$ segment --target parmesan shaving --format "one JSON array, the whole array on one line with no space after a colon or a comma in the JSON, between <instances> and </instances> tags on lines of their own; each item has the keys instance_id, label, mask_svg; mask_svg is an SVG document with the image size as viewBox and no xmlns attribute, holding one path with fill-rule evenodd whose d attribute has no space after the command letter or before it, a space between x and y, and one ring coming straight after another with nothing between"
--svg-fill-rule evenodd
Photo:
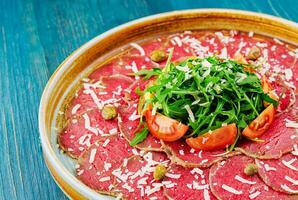
<instances>
[{"instance_id":1,"label":"parmesan shaving","mask_svg":"<svg viewBox=\"0 0 298 200\"><path fill-rule=\"evenodd\" d=\"M298 144L294 144L293 147L294 149L291 153L296 156L298 156Z\"/></svg>"},{"instance_id":2,"label":"parmesan shaving","mask_svg":"<svg viewBox=\"0 0 298 200\"><path fill-rule=\"evenodd\" d=\"M111 163L104 162L104 167L105 171L107 171L112 167Z\"/></svg>"},{"instance_id":3,"label":"parmesan shaving","mask_svg":"<svg viewBox=\"0 0 298 200\"><path fill-rule=\"evenodd\" d=\"M239 191L227 185L223 184L222 187L223 189L231 193L238 195L243 194L243 192L241 191Z\"/></svg>"},{"instance_id":4,"label":"parmesan shaving","mask_svg":"<svg viewBox=\"0 0 298 200\"><path fill-rule=\"evenodd\" d=\"M288 181L292 183L292 185L298 185L298 180L294 180L294 179L288 176L285 176L285 179Z\"/></svg>"},{"instance_id":5,"label":"parmesan shaving","mask_svg":"<svg viewBox=\"0 0 298 200\"><path fill-rule=\"evenodd\" d=\"M85 95L86 94L89 94L91 97L93 101L100 110L101 108L102 110L103 106L100 102L100 101L97 96L93 90L84 90Z\"/></svg>"},{"instance_id":6,"label":"parmesan shaving","mask_svg":"<svg viewBox=\"0 0 298 200\"><path fill-rule=\"evenodd\" d=\"M181 176L181 174L178 174L166 173L165 176L171 178L175 179L179 179Z\"/></svg>"},{"instance_id":7,"label":"parmesan shaving","mask_svg":"<svg viewBox=\"0 0 298 200\"><path fill-rule=\"evenodd\" d=\"M95 128L91 127L90 119L87 113L86 113L82 115L84 116L83 117L85 121L85 128L90 131L96 135L98 135L98 130Z\"/></svg>"},{"instance_id":8,"label":"parmesan shaving","mask_svg":"<svg viewBox=\"0 0 298 200\"><path fill-rule=\"evenodd\" d=\"M290 188L285 184L283 184L282 183L281 188L288 192L293 193L298 193L298 190L294 190Z\"/></svg>"},{"instance_id":9,"label":"parmesan shaving","mask_svg":"<svg viewBox=\"0 0 298 200\"><path fill-rule=\"evenodd\" d=\"M286 123L286 125L285 123L286 127L290 128L294 128L298 129L298 123L294 121L287 119L285 119Z\"/></svg>"},{"instance_id":10,"label":"parmesan shaving","mask_svg":"<svg viewBox=\"0 0 298 200\"><path fill-rule=\"evenodd\" d=\"M193 187L192 185L193 189L202 190L204 190L209 188L209 185L207 184L203 185L199 185L196 181L193 181Z\"/></svg>"},{"instance_id":11,"label":"parmesan shaving","mask_svg":"<svg viewBox=\"0 0 298 200\"><path fill-rule=\"evenodd\" d=\"M141 46L136 43L130 43L131 46L139 51L140 55L141 56L145 56L145 52L143 48Z\"/></svg>"},{"instance_id":12,"label":"parmesan shaving","mask_svg":"<svg viewBox=\"0 0 298 200\"><path fill-rule=\"evenodd\" d=\"M256 182L250 181L246 179L245 179L242 177L238 175L236 175L235 177L235 181L236 180L240 182L253 185L254 184L256 184Z\"/></svg>"},{"instance_id":13,"label":"parmesan shaving","mask_svg":"<svg viewBox=\"0 0 298 200\"><path fill-rule=\"evenodd\" d=\"M135 191L134 190L131 186L130 186L127 184L129 183L125 183L122 187L122 188L127 189L130 193Z\"/></svg>"},{"instance_id":14,"label":"parmesan shaving","mask_svg":"<svg viewBox=\"0 0 298 200\"><path fill-rule=\"evenodd\" d=\"M84 170L79 170L77 174L79 176L83 174L84 172Z\"/></svg>"},{"instance_id":15,"label":"parmesan shaving","mask_svg":"<svg viewBox=\"0 0 298 200\"><path fill-rule=\"evenodd\" d=\"M111 139L106 139L102 146L105 147L109 144L110 140Z\"/></svg>"},{"instance_id":16,"label":"parmesan shaving","mask_svg":"<svg viewBox=\"0 0 298 200\"><path fill-rule=\"evenodd\" d=\"M109 134L112 135L118 134L116 133L118 132L117 128L112 128L114 129L109 130Z\"/></svg>"},{"instance_id":17,"label":"parmesan shaving","mask_svg":"<svg viewBox=\"0 0 298 200\"><path fill-rule=\"evenodd\" d=\"M72 115L76 114L76 113L81 106L81 104L76 104L72 109L71 114L72 112Z\"/></svg>"},{"instance_id":18,"label":"parmesan shaving","mask_svg":"<svg viewBox=\"0 0 298 200\"><path fill-rule=\"evenodd\" d=\"M124 158L123 161L123 167L126 167L128 163L128 159L126 158Z\"/></svg>"},{"instance_id":19,"label":"parmesan shaving","mask_svg":"<svg viewBox=\"0 0 298 200\"><path fill-rule=\"evenodd\" d=\"M298 169L292 165L297 159L298 158L294 158L289 161L282 160L282 163L287 167L290 169L295 170L293 171L298 171Z\"/></svg>"},{"instance_id":20,"label":"parmesan shaving","mask_svg":"<svg viewBox=\"0 0 298 200\"><path fill-rule=\"evenodd\" d=\"M206 189L205 188L203 194L204 200L210 200L210 198L209 191Z\"/></svg>"},{"instance_id":21,"label":"parmesan shaving","mask_svg":"<svg viewBox=\"0 0 298 200\"><path fill-rule=\"evenodd\" d=\"M253 199L260 195L262 193L259 191L257 191L249 195L249 198L252 199Z\"/></svg>"},{"instance_id":22,"label":"parmesan shaving","mask_svg":"<svg viewBox=\"0 0 298 200\"><path fill-rule=\"evenodd\" d=\"M101 182L105 182L111 180L111 179L108 175L107 177L103 177L98 180Z\"/></svg>"},{"instance_id":23,"label":"parmesan shaving","mask_svg":"<svg viewBox=\"0 0 298 200\"><path fill-rule=\"evenodd\" d=\"M273 167L271 167L267 164L264 164L264 167L265 171L276 171L277 169Z\"/></svg>"},{"instance_id":24,"label":"parmesan shaving","mask_svg":"<svg viewBox=\"0 0 298 200\"><path fill-rule=\"evenodd\" d=\"M89 159L89 163L93 163L94 161L97 150L97 148L96 150L95 148L91 150Z\"/></svg>"},{"instance_id":25,"label":"parmesan shaving","mask_svg":"<svg viewBox=\"0 0 298 200\"><path fill-rule=\"evenodd\" d=\"M198 173L197 174L203 175L203 171L201 169L197 168L193 168L190 172L192 174Z\"/></svg>"},{"instance_id":26,"label":"parmesan shaving","mask_svg":"<svg viewBox=\"0 0 298 200\"><path fill-rule=\"evenodd\" d=\"M193 123L195 120L195 118L193 113L189 105L185 105L185 108L188 113L190 119Z\"/></svg>"},{"instance_id":27,"label":"parmesan shaving","mask_svg":"<svg viewBox=\"0 0 298 200\"><path fill-rule=\"evenodd\" d=\"M177 36L176 35L173 39L178 46L179 47L183 46L182 45L182 42L180 38Z\"/></svg>"},{"instance_id":28,"label":"parmesan shaving","mask_svg":"<svg viewBox=\"0 0 298 200\"><path fill-rule=\"evenodd\" d=\"M135 110L129 118L130 121L134 121L140 118L142 116L138 115L137 116L137 111Z\"/></svg>"}]
</instances>

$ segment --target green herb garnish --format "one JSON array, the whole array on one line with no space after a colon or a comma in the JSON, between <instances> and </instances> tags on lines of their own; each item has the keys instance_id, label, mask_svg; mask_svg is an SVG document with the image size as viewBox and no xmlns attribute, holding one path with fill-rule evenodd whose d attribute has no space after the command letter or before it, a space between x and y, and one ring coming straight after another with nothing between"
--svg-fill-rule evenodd
<instances>
[{"instance_id":1,"label":"green herb garnish","mask_svg":"<svg viewBox=\"0 0 298 200\"><path fill-rule=\"evenodd\" d=\"M132 146L134 146L140 143L145 140L148 134L148 130L145 126L141 131L136 134L135 137L131 140L129 144Z\"/></svg>"},{"instance_id":2,"label":"green herb garnish","mask_svg":"<svg viewBox=\"0 0 298 200\"><path fill-rule=\"evenodd\" d=\"M238 131L237 141L241 136L239 133L265 109L263 101L271 103L276 107L279 103L263 93L261 82L257 75L244 70L247 66L231 60L224 60L215 56L204 58L191 58L177 64L171 63L170 60L173 52L171 50L165 68L161 70L155 68L151 70L140 70L137 75L143 75L145 80L155 75L156 79L154 85L147 87L142 93L149 92L155 95L150 101L153 106L158 103L157 111L167 116L190 126L190 130L184 137L195 137L220 127L224 124L237 123ZM238 141L228 148L232 150ZM190 111L195 118L190 117Z\"/></svg>"}]
</instances>

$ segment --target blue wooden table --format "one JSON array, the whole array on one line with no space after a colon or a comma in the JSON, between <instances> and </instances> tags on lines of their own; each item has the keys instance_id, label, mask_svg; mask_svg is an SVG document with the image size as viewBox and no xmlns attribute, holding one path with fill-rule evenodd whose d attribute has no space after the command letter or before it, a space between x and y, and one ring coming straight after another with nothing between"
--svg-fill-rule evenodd
<instances>
[{"instance_id":1,"label":"blue wooden table","mask_svg":"<svg viewBox=\"0 0 298 200\"><path fill-rule=\"evenodd\" d=\"M255 11L283 17L298 22L298 7L297 0L185 0L107 0L65 1L51 0L47 1L31 0L0 0L0 135L0 199L43 199L67 199L52 179L45 165L39 140L38 119L38 110L40 98L45 84L58 65L74 50L95 36L113 27L134 19L166 11L195 8L230 8Z\"/></svg>"}]
</instances>

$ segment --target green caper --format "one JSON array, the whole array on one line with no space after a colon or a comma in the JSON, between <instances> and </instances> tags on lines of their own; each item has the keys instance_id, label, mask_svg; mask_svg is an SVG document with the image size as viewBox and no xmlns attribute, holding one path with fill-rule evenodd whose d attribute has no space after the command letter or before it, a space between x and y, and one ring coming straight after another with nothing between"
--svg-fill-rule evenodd
<instances>
[{"instance_id":1,"label":"green caper","mask_svg":"<svg viewBox=\"0 0 298 200\"><path fill-rule=\"evenodd\" d=\"M161 50L155 50L151 52L150 59L155 62L159 62L163 61L167 59L167 55L165 51Z\"/></svg>"},{"instance_id":2,"label":"green caper","mask_svg":"<svg viewBox=\"0 0 298 200\"><path fill-rule=\"evenodd\" d=\"M161 165L157 165L154 171L153 175L154 179L158 181L163 179L164 178L167 171L166 167L164 165L160 164Z\"/></svg>"},{"instance_id":3,"label":"green caper","mask_svg":"<svg viewBox=\"0 0 298 200\"><path fill-rule=\"evenodd\" d=\"M114 119L117 115L117 111L115 107L116 106L110 105L105 105L102 110L101 113L103 118L106 120Z\"/></svg>"},{"instance_id":4,"label":"green caper","mask_svg":"<svg viewBox=\"0 0 298 200\"><path fill-rule=\"evenodd\" d=\"M261 51L258 47L254 46L250 49L250 50L247 56L248 59L251 60L255 61L256 60L261 56Z\"/></svg>"},{"instance_id":5,"label":"green caper","mask_svg":"<svg viewBox=\"0 0 298 200\"><path fill-rule=\"evenodd\" d=\"M252 163L251 163L247 164L247 165L244 170L244 173L249 176L252 176L258 172L258 169L256 165Z\"/></svg>"}]
</instances>

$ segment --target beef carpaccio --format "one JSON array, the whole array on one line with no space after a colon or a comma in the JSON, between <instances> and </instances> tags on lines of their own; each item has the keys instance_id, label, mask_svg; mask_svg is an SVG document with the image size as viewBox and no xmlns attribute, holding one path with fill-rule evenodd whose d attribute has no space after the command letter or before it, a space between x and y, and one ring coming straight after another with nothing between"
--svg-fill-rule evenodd
<instances>
[{"instance_id":1,"label":"beef carpaccio","mask_svg":"<svg viewBox=\"0 0 298 200\"><path fill-rule=\"evenodd\" d=\"M71 100L64 103L59 113L66 121L65 125L58 134L58 142L62 150L78 162L75 172L77 177L86 185L102 194L106 194L125 199L202 199L206 200L215 199L298 199L298 109L296 100L298 80L298 49L280 40L234 30L226 31L188 31L158 36L138 42L128 44L121 53L83 78L80 82ZM149 133L145 140L134 146L130 145L139 127L141 117L138 111L138 106L140 101L138 91L143 90L151 80L144 80L142 76L131 76L142 69L163 68L167 60L162 57L152 58L152 52L158 50L168 53L174 47L172 62L178 61L192 56L203 58L214 54L223 59L234 59L239 62L249 63L257 67L257 72L260 76L266 75L275 92L279 97L279 105L272 126L256 141L244 140L238 144L233 152L228 152L224 149L212 151L197 150L190 148L183 139L173 142L166 142L156 138ZM156 179L154 173L158 166L167 171L161 179ZM248 175L244 173L248 164L256 167L255 173ZM249 53L251 49L259 49L259 55Z\"/></svg>"}]
</instances>

